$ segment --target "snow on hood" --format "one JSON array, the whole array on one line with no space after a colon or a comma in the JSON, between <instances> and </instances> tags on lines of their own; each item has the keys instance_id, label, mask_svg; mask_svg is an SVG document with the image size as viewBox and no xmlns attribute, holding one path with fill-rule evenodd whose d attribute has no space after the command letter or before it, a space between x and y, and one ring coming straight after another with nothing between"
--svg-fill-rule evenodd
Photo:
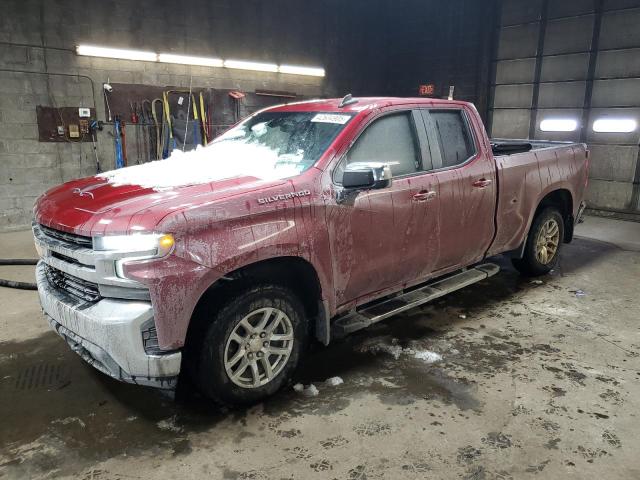
<instances>
[{"instance_id":1,"label":"snow on hood","mask_svg":"<svg viewBox=\"0 0 640 480\"><path fill-rule=\"evenodd\" d=\"M199 146L194 150L187 152L175 150L169 158L101 173L97 177L106 179L115 186L124 185L135 185L160 191L183 186L202 184L233 178L250 176L263 180L276 180L299 175L303 169L298 159L291 156L279 155L277 151L264 146L234 142L216 142L204 147Z\"/></svg>"}]
</instances>

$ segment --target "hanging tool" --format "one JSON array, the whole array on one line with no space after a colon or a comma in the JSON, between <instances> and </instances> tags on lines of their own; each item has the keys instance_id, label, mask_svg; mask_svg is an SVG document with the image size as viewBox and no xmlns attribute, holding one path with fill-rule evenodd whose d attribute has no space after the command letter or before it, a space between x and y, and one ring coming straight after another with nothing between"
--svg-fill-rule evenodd
<instances>
[{"instance_id":1,"label":"hanging tool","mask_svg":"<svg viewBox=\"0 0 640 480\"><path fill-rule=\"evenodd\" d=\"M144 157L143 160L145 163L151 161L151 154L150 150L151 144L150 131L151 125L150 110L146 108L148 103L150 109L150 101L146 99L141 102L140 107L140 117L142 125L142 132L143 154Z\"/></svg>"},{"instance_id":2,"label":"hanging tool","mask_svg":"<svg viewBox=\"0 0 640 480\"><path fill-rule=\"evenodd\" d=\"M200 114L202 130L202 140L203 138L202 144L207 145L209 137L208 126L206 119L204 100L203 94L201 91L199 95L200 107Z\"/></svg>"},{"instance_id":3,"label":"hanging tool","mask_svg":"<svg viewBox=\"0 0 640 480\"><path fill-rule=\"evenodd\" d=\"M136 154L136 164L140 164L141 151L140 134L139 124L140 118L138 112L138 106L136 102L129 101L131 112L131 123L134 127L134 131Z\"/></svg>"},{"instance_id":4,"label":"hanging tool","mask_svg":"<svg viewBox=\"0 0 640 480\"><path fill-rule=\"evenodd\" d=\"M183 141L182 150L184 152L186 147L189 121L189 112L191 108L192 104L191 103L193 99L192 92L192 76L190 76L189 92L187 98L187 110L185 126L184 137ZM194 101L193 107L194 111L194 126L193 130L194 134L194 149L197 144L196 139L196 135L197 127L196 123L197 115L197 108Z\"/></svg>"},{"instance_id":5,"label":"hanging tool","mask_svg":"<svg viewBox=\"0 0 640 480\"><path fill-rule=\"evenodd\" d=\"M115 152L115 169L123 168L125 166L124 162L124 158L122 145L121 130L121 124L119 116L116 116L114 120L114 130Z\"/></svg>"},{"instance_id":6,"label":"hanging tool","mask_svg":"<svg viewBox=\"0 0 640 480\"><path fill-rule=\"evenodd\" d=\"M213 120L212 116L213 114L212 109L213 102L211 98L212 93L210 88L207 93L208 101L208 105L206 121L208 136L208 138L211 142L215 136L215 132L213 124Z\"/></svg>"},{"instance_id":7,"label":"hanging tool","mask_svg":"<svg viewBox=\"0 0 640 480\"><path fill-rule=\"evenodd\" d=\"M105 82L103 85L103 93L107 109L108 115L107 119L109 123L110 122L112 121L112 115L109 102L108 93L110 93L113 91L113 87L111 86L109 82L109 77L106 84Z\"/></svg>"},{"instance_id":8,"label":"hanging tool","mask_svg":"<svg viewBox=\"0 0 640 480\"><path fill-rule=\"evenodd\" d=\"M93 148L94 153L96 161L96 173L101 173L101 168L99 159L97 151L96 134L98 130L103 131L103 122L92 119L90 122L89 127Z\"/></svg>"},{"instance_id":9,"label":"hanging tool","mask_svg":"<svg viewBox=\"0 0 640 480\"><path fill-rule=\"evenodd\" d=\"M241 112L240 109L240 104L241 99L245 97L245 94L239 91L230 91L229 96L234 99L235 106L234 117L234 123L237 123L240 119Z\"/></svg>"},{"instance_id":10,"label":"hanging tool","mask_svg":"<svg viewBox=\"0 0 640 480\"><path fill-rule=\"evenodd\" d=\"M194 97L191 93L189 97L191 102L188 106L187 113L187 121L185 127L185 141L183 145L183 151L185 150L188 125L189 111L192 106L193 110L193 142L194 148L201 144L201 124L198 113L198 108Z\"/></svg>"},{"instance_id":11,"label":"hanging tool","mask_svg":"<svg viewBox=\"0 0 640 480\"><path fill-rule=\"evenodd\" d=\"M160 104L162 109L163 101L161 98L157 98L152 101L152 106L151 108L153 121L155 129L156 136L155 153L155 157L158 161L163 158L163 151L164 129L164 113L163 109L160 117L162 120L158 120L158 115L156 111L156 105Z\"/></svg>"},{"instance_id":12,"label":"hanging tool","mask_svg":"<svg viewBox=\"0 0 640 480\"><path fill-rule=\"evenodd\" d=\"M198 113L198 107L195 98L190 89L176 89L163 92L163 101L164 115L169 133L164 137L168 139L169 145L164 146L164 155L169 155L172 150L177 147L179 140L181 143L184 151L188 142L187 140L189 123L191 122L191 116L193 116L192 137L193 146L200 144L202 140L201 133L201 125ZM172 115L171 110L171 95L179 94L178 105L183 107L185 96L188 103L186 111L179 109L176 115ZM182 122L186 122L183 130L182 126Z\"/></svg>"},{"instance_id":13,"label":"hanging tool","mask_svg":"<svg viewBox=\"0 0 640 480\"><path fill-rule=\"evenodd\" d=\"M136 124L137 124L139 120L138 115L136 109L136 103L134 102L129 101L130 108L131 112L131 123Z\"/></svg>"},{"instance_id":14,"label":"hanging tool","mask_svg":"<svg viewBox=\"0 0 640 480\"><path fill-rule=\"evenodd\" d=\"M163 127L166 122L166 142L163 149L162 158L167 158L176 146L176 143L173 135L173 131L168 97L169 91L165 91L167 92L163 92L163 102L164 118ZM163 142L165 139L163 137Z\"/></svg>"},{"instance_id":15,"label":"hanging tool","mask_svg":"<svg viewBox=\"0 0 640 480\"><path fill-rule=\"evenodd\" d=\"M126 128L125 121L120 120L121 127L122 149L123 158L125 167L128 166L127 148L126 139Z\"/></svg>"}]
</instances>

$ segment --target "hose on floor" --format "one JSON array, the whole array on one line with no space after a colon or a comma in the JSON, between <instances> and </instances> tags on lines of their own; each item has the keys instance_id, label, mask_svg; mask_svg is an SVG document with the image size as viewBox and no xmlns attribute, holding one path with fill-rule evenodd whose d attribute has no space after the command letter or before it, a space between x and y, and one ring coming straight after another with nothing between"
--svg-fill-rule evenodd
<instances>
[{"instance_id":1,"label":"hose on floor","mask_svg":"<svg viewBox=\"0 0 640 480\"><path fill-rule=\"evenodd\" d=\"M4 287L17 289L28 290L37 290L37 285L34 283L15 281L3 279L0 278L0 287ZM13 266L20 265L18 266L29 265L36 265L39 260L33 259L0 259L0 266Z\"/></svg>"},{"instance_id":2,"label":"hose on floor","mask_svg":"<svg viewBox=\"0 0 640 480\"><path fill-rule=\"evenodd\" d=\"M0 266L13 265L37 265L38 261L37 259L0 259Z\"/></svg>"}]
</instances>

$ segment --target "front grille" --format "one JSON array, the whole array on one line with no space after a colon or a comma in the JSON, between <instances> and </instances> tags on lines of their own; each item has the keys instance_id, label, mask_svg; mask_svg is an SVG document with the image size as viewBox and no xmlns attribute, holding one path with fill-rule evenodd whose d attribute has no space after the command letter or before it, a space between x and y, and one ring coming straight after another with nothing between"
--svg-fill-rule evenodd
<instances>
[{"instance_id":1,"label":"front grille","mask_svg":"<svg viewBox=\"0 0 640 480\"><path fill-rule=\"evenodd\" d=\"M44 272L48 281L51 285L60 289L77 298L91 302L96 302L101 298L98 285L68 274L45 264Z\"/></svg>"},{"instance_id":2,"label":"front grille","mask_svg":"<svg viewBox=\"0 0 640 480\"><path fill-rule=\"evenodd\" d=\"M40 225L40 228L45 235L54 239L62 241L62 242L83 248L92 248L92 238L90 237L74 234L65 232L47 227L43 225Z\"/></svg>"},{"instance_id":3,"label":"front grille","mask_svg":"<svg viewBox=\"0 0 640 480\"><path fill-rule=\"evenodd\" d=\"M85 265L80 262L74 258L68 256L51 250L50 254L52 257L74 265L79 266L86 268L90 268L95 269L95 267L89 265Z\"/></svg>"}]
</instances>

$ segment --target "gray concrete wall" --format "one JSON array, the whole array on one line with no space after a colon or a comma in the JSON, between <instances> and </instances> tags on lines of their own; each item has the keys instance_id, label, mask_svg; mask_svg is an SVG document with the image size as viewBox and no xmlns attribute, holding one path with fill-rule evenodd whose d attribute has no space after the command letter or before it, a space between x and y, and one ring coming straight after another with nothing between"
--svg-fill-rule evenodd
<instances>
[{"instance_id":1,"label":"gray concrete wall","mask_svg":"<svg viewBox=\"0 0 640 480\"><path fill-rule=\"evenodd\" d=\"M60 107L97 107L98 119L105 119L102 84L108 80L114 83L135 83L160 86L205 87L251 91L262 89L291 91L306 96L344 95L357 81L355 71L370 79L366 65L359 69L355 50L375 41L362 34L357 38L349 27L355 5L342 6L339 0L310 3L291 0L277 2L216 0L195 0L179 3L162 0L90 0L80 3L64 0L3 0L0 18L0 230L16 229L29 224L33 202L46 189L62 182L95 173L95 160L90 143L44 143L37 140L36 105ZM81 43L173 53L325 67L328 75L324 78L97 58L76 56L74 46ZM103 169L114 168L113 138L106 133L113 129L107 126L98 138L98 151ZM352 69L343 68L348 62Z\"/></svg>"},{"instance_id":2,"label":"gray concrete wall","mask_svg":"<svg viewBox=\"0 0 640 480\"><path fill-rule=\"evenodd\" d=\"M503 0L500 25L495 33L498 45L495 57L495 76L492 93L490 128L493 137L549 139L587 142L591 150L591 176L587 199L593 208L640 212L640 171L639 154L640 130L627 134L595 133L592 128L594 120L604 117L631 117L640 123L640 0L572 0L568 1L540 0ZM540 131L540 121L556 117L575 118L581 126L575 133L554 133Z\"/></svg>"}]
</instances>

